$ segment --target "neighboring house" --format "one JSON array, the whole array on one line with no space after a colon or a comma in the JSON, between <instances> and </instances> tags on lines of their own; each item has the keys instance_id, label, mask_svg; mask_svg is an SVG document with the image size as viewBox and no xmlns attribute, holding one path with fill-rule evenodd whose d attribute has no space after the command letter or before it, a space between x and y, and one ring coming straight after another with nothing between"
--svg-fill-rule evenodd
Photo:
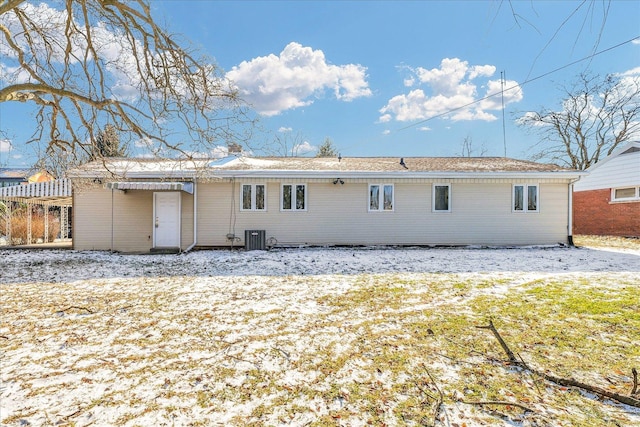
<instances>
[{"instance_id":1,"label":"neighboring house","mask_svg":"<svg viewBox=\"0 0 640 427\"><path fill-rule=\"evenodd\" d=\"M218 247L245 246L250 249L275 246L380 245L549 245L571 242L571 183L581 176L581 172L545 164L502 158L268 158L231 157L218 160L179 161L175 160L113 159L88 164L68 173L74 183L73 247L78 250L114 250L128 252L146 252L156 250L186 250L196 247Z\"/></svg>"},{"instance_id":2,"label":"neighboring house","mask_svg":"<svg viewBox=\"0 0 640 427\"><path fill-rule=\"evenodd\" d=\"M636 141L619 148L611 154L588 169L589 175L577 182L574 187L574 230L576 234L605 235L635 237L640 237L640 142Z\"/></svg>"},{"instance_id":3,"label":"neighboring house","mask_svg":"<svg viewBox=\"0 0 640 427\"><path fill-rule=\"evenodd\" d=\"M45 171L34 172L34 169L10 168L0 168L0 188L25 184L39 182L53 181L55 179L52 175Z\"/></svg>"},{"instance_id":4,"label":"neighboring house","mask_svg":"<svg viewBox=\"0 0 640 427\"><path fill-rule=\"evenodd\" d=\"M27 183L29 177L32 172L31 170L27 170L20 168L0 168L0 188L5 187L13 186L22 184Z\"/></svg>"}]
</instances>

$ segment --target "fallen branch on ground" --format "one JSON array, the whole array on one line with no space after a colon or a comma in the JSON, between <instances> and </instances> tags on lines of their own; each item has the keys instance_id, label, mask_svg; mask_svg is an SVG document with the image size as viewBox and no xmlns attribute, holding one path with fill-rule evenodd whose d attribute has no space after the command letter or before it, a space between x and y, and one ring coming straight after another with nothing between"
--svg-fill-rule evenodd
<instances>
[{"instance_id":1,"label":"fallen branch on ground","mask_svg":"<svg viewBox=\"0 0 640 427\"><path fill-rule=\"evenodd\" d=\"M425 371L429 377L432 382L438 393L438 398L435 405L434 409L433 418L433 425L435 426L439 417L440 410L442 406L444 399L444 395L434 378L430 372L424 364L420 364Z\"/></svg>"},{"instance_id":2,"label":"fallen branch on ground","mask_svg":"<svg viewBox=\"0 0 640 427\"><path fill-rule=\"evenodd\" d=\"M633 386L632 390L630 394L632 396L638 393L639 393L638 388L638 374L636 368L632 368L633 380Z\"/></svg>"},{"instance_id":3,"label":"fallen branch on ground","mask_svg":"<svg viewBox=\"0 0 640 427\"><path fill-rule=\"evenodd\" d=\"M490 330L498 341L509 358L509 363L531 372L549 381L562 386L569 387L574 387L603 396L621 403L640 408L640 399L611 392L602 388L584 383L574 380L555 376L539 370L530 367L526 364L516 359L514 354L509 348L491 321L488 326L476 326L477 328Z\"/></svg>"},{"instance_id":4,"label":"fallen branch on ground","mask_svg":"<svg viewBox=\"0 0 640 427\"><path fill-rule=\"evenodd\" d=\"M534 412L534 410L524 405L517 403L505 401L472 401L460 400L461 403L473 405L495 405L512 406L517 407L522 409L526 412Z\"/></svg>"},{"instance_id":5,"label":"fallen branch on ground","mask_svg":"<svg viewBox=\"0 0 640 427\"><path fill-rule=\"evenodd\" d=\"M90 314L94 314L94 311L91 310L85 307L77 306L70 306L62 310L58 310L57 313L64 313L70 310L74 309L78 310L85 311Z\"/></svg>"}]
</instances>

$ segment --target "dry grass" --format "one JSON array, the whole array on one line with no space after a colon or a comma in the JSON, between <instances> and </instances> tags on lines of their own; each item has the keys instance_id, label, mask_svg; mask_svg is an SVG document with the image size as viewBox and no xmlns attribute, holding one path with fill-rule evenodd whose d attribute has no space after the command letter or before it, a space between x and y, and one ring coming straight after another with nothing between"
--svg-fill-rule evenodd
<instances>
[{"instance_id":1,"label":"dry grass","mask_svg":"<svg viewBox=\"0 0 640 427\"><path fill-rule=\"evenodd\" d=\"M14 245L35 243L39 240L52 242L58 235L60 231L60 226L58 218L52 214L48 214L48 238L45 240L45 215L40 209L34 209L32 213L31 222L31 242L28 241L28 226L29 222L28 218L27 207L12 211L11 218L11 240L10 244ZM7 217L6 215L0 215L0 235L5 234Z\"/></svg>"},{"instance_id":2,"label":"dry grass","mask_svg":"<svg viewBox=\"0 0 640 427\"><path fill-rule=\"evenodd\" d=\"M613 236L603 236L581 235L576 235L574 238L574 242L576 246L583 247L604 248L627 249L640 250L640 238L629 238Z\"/></svg>"},{"instance_id":3,"label":"dry grass","mask_svg":"<svg viewBox=\"0 0 640 427\"><path fill-rule=\"evenodd\" d=\"M31 283L3 287L1 346L3 357L3 406L11 399L11 413L2 411L2 425L139 425L307 425L311 426L362 425L416 426L421 425L514 425L629 426L640 421L640 412L570 389L556 386L510 367L490 333L474 328L492 319L514 351L533 366L626 394L631 388L630 367L640 367L640 349L637 345L640 326L640 283L632 274L602 274L532 277L504 274L499 278L470 274L393 274L348 276L209 278L177 277L87 281L57 284ZM531 413L514 406L476 406L461 401L499 400L522 404L533 409Z\"/></svg>"}]
</instances>

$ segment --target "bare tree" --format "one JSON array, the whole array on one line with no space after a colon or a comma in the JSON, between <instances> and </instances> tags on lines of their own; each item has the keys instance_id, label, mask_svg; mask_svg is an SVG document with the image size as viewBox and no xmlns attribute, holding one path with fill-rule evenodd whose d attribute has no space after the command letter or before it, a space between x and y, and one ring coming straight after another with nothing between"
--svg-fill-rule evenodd
<instances>
[{"instance_id":1,"label":"bare tree","mask_svg":"<svg viewBox=\"0 0 640 427\"><path fill-rule=\"evenodd\" d=\"M471 136L466 136L462 142L461 151L461 157L485 156L487 152L486 148L483 143L478 154L476 154L476 150L473 147L473 141Z\"/></svg>"},{"instance_id":2,"label":"bare tree","mask_svg":"<svg viewBox=\"0 0 640 427\"><path fill-rule=\"evenodd\" d=\"M262 148L262 150L272 155L287 157L296 157L304 155L314 150L314 148L305 139L303 134L299 132L294 133L289 129L285 129L280 131L274 136L272 141L267 141Z\"/></svg>"},{"instance_id":3,"label":"bare tree","mask_svg":"<svg viewBox=\"0 0 640 427\"><path fill-rule=\"evenodd\" d=\"M316 157L334 157L338 156L337 149L334 145L332 140L330 138L326 138L324 142L319 147L317 152Z\"/></svg>"},{"instance_id":4,"label":"bare tree","mask_svg":"<svg viewBox=\"0 0 640 427\"><path fill-rule=\"evenodd\" d=\"M583 170L594 164L600 159L610 154L621 144L640 136L640 79L637 75L617 77L610 75L602 79L582 73L570 88L563 87L564 97L561 111L556 111L544 108L537 112L528 112L518 119L518 123L541 135L542 139L536 146L538 151L532 156L538 160L543 159L553 161L577 169Z\"/></svg>"},{"instance_id":5,"label":"bare tree","mask_svg":"<svg viewBox=\"0 0 640 427\"><path fill-rule=\"evenodd\" d=\"M211 60L200 55L178 37L165 31L152 17L149 3L145 0L65 0L36 4L21 0L0 1L0 31L3 37L0 64L4 71L0 102L18 101L34 103L36 110L33 135L29 142L37 141L44 142L48 155L57 155L62 151L89 154L97 137L96 130L104 123L112 123L130 142L143 141L171 152L186 155L198 151L207 151L228 141L246 141L252 120L239 99L237 90Z\"/></svg>"}]
</instances>

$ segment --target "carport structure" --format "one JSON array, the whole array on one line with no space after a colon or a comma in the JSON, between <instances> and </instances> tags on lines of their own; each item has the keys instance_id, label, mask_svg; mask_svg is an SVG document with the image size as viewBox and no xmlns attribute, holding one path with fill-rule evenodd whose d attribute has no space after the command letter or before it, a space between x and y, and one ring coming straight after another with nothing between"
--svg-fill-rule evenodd
<instances>
[{"instance_id":1,"label":"carport structure","mask_svg":"<svg viewBox=\"0 0 640 427\"><path fill-rule=\"evenodd\" d=\"M3 213L5 225L4 230L0 230L0 234L4 234L11 245L12 240L12 211L19 203L28 205L27 214L27 233L26 244L34 243L32 236L32 211L34 206L41 206L44 212L44 234L43 243L49 243L49 215L51 208L58 207L60 212L60 239L69 239L70 212L73 204L72 191L72 185L70 179L59 179L51 181L26 184L0 188L0 202L4 206Z\"/></svg>"}]
</instances>

